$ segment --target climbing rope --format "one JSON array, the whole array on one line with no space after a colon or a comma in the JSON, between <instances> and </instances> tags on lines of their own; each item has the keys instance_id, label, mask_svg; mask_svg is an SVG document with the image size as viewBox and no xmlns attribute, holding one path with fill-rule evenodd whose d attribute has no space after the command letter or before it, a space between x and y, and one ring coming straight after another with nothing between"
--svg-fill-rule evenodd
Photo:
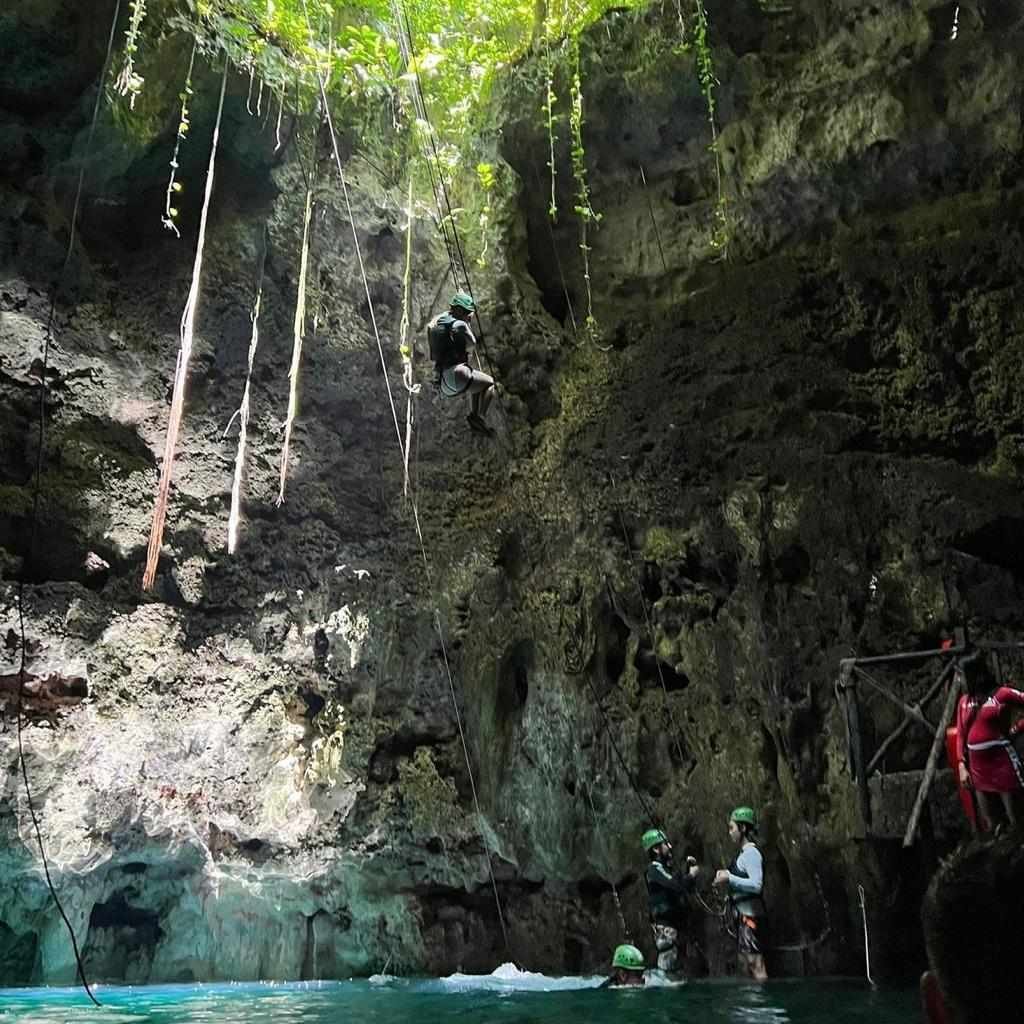
<instances>
[{"instance_id":1,"label":"climbing rope","mask_svg":"<svg viewBox=\"0 0 1024 1024\"><path fill-rule=\"evenodd\" d=\"M494 896L498 919L506 951L511 952L508 931L494 873L492 859L470 757L466 735L459 706L431 570L419 514L417 497L414 493L411 499L413 518L434 611L434 623L438 636L459 736L470 785L472 798L482 843L484 848L489 879ZM321 100L331 136L332 149L342 188L359 268L378 349L403 466L405 462L405 448L398 420L396 408L371 295L340 155L323 77L317 70L317 78ZM316 46L306 1L302 2L310 44Z\"/></svg>"},{"instance_id":2,"label":"climbing rope","mask_svg":"<svg viewBox=\"0 0 1024 1024\"><path fill-rule=\"evenodd\" d=\"M613 878L609 877L609 883L613 897L614 903L623 934L627 941L632 942L632 936L623 911L618 890ZM590 784L584 784L594 824L595 832L601 834L603 839L603 834L592 795ZM610 865L608 871L611 876Z\"/></svg>"},{"instance_id":3,"label":"climbing rope","mask_svg":"<svg viewBox=\"0 0 1024 1024\"><path fill-rule=\"evenodd\" d=\"M646 817L654 827L661 828L660 820L654 808L639 790L635 782L612 732L608 718L593 682L589 675L585 674L585 677L601 719L603 731L607 736L611 746L632 790Z\"/></svg>"},{"instance_id":4,"label":"climbing rope","mask_svg":"<svg viewBox=\"0 0 1024 1024\"><path fill-rule=\"evenodd\" d=\"M448 219L450 224L454 249L460 265L467 293L472 297L474 293L451 202L443 171L443 165L436 145L434 128L425 102L418 65L412 60L413 81L417 97L417 112L427 126L427 131ZM486 345L484 325L477 305L474 311L478 330L478 344L489 374L495 379L494 369ZM414 41L407 11L402 5L400 12L403 16L409 54L414 53ZM498 394L500 409L500 394Z\"/></svg>"},{"instance_id":5,"label":"climbing rope","mask_svg":"<svg viewBox=\"0 0 1024 1024\"><path fill-rule=\"evenodd\" d=\"M43 475L46 423L46 394L50 347L53 337L57 302L65 281L73 253L85 175L91 153L107 75L109 71L121 0L117 0L111 22L107 45L78 178L70 222L68 243L63 264L53 285L44 336L39 382L39 411L37 435L37 448L27 556L18 580L17 605L20 639L19 679L16 702L18 761L28 809L39 851L45 879L49 893L70 938L78 976L87 995L94 1005L101 1006L89 983L74 930L54 885L29 778L23 740L24 694L27 681L27 634L25 622L25 579L34 565L38 537L39 511Z\"/></svg>"},{"instance_id":6,"label":"climbing rope","mask_svg":"<svg viewBox=\"0 0 1024 1024\"><path fill-rule=\"evenodd\" d=\"M647 182L643 166L638 165L650 218L655 235L657 245L664 271L668 273L668 268L662 243L660 232L655 215L652 202L650 198Z\"/></svg>"}]
</instances>

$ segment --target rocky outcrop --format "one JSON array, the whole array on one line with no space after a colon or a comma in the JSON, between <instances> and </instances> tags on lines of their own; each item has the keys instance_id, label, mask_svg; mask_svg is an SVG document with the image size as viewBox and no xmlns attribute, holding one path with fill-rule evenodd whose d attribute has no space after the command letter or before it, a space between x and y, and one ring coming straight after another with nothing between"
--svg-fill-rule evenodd
<instances>
[{"instance_id":1,"label":"rocky outcrop","mask_svg":"<svg viewBox=\"0 0 1024 1024\"><path fill-rule=\"evenodd\" d=\"M832 682L840 656L932 644L958 624L992 637L1019 630L1024 568L1018 555L1024 410L1014 376L1024 357L1020 294L1020 13L996 0L960 4L958 38L950 40L954 4L909 0L879 8L835 3L737 6L713 26L731 251L724 262L710 243L716 197L703 98L669 12L612 15L584 41L585 149L600 224L589 240L599 346L573 337L567 306L584 307L575 224L565 212L549 234L536 174L548 152L529 60L501 93L501 244L480 284L490 353L505 387L495 444L472 442L455 407L421 391L413 469L431 574L424 573L392 420L343 206L323 164L314 229L311 308L287 501L275 507L301 224L303 128L284 154L245 110L246 81L230 84L184 428L156 589L144 595L140 582L198 210L185 203L181 242L159 227L173 104L136 136L103 114L76 247L49 350L42 497L34 555L29 557L41 345L49 315L48 285L63 260L67 221L103 38L84 34L73 57L74 22L63 8L38 4L23 38L49 76L3 79L0 389L3 680L21 661L15 580L26 577L25 758L55 878L95 977L131 981L334 977L380 970L488 969L511 955L526 968L593 970L622 933L612 883L633 937L646 938L638 836L653 815L710 867L727 859L723 818L738 801L762 810L775 944L802 949L808 969L843 970L857 960L856 887L863 882L885 943L913 961L917 894L937 848L929 835L909 855L861 835ZM71 951L47 897L22 786L7 682L0 806L0 983L73 981ZM396 329L401 315L403 184L353 155L346 164L391 386L403 403ZM256 361L243 531L237 556L225 552L234 437L223 435L242 396L258 238L268 239L262 342ZM424 210L415 222L414 321L422 325L446 287L443 249ZM198 197L213 113L213 76L200 80L180 178ZM184 47L171 36L154 59L152 110L178 90ZM722 970L727 945L714 918L695 919L704 969ZM562 211L572 210L568 151L557 164ZM909 744L892 770L920 765L925 737ZM498 922L484 844L504 911L508 949ZM451 695L458 699L473 775L464 758Z\"/></svg>"}]
</instances>

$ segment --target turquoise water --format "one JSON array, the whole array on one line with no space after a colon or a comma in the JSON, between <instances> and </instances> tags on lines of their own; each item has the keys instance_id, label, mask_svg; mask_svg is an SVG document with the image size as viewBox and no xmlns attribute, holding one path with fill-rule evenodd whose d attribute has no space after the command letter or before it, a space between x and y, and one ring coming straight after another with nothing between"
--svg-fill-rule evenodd
<instances>
[{"instance_id":1,"label":"turquoise water","mask_svg":"<svg viewBox=\"0 0 1024 1024\"><path fill-rule=\"evenodd\" d=\"M864 983L852 981L782 981L761 986L732 982L695 982L679 988L541 991L542 982L527 988L458 977L441 981L369 982L163 986L133 988L100 986L97 992L104 1008L92 1008L79 989L0 990L0 1022L8 1024L131 1024L138 1021L168 1024L392 1024L451 1022L462 1024L769 1024L904 1024L920 1020L916 994L908 991L873 991ZM584 979L575 979L576 986L589 983Z\"/></svg>"}]
</instances>

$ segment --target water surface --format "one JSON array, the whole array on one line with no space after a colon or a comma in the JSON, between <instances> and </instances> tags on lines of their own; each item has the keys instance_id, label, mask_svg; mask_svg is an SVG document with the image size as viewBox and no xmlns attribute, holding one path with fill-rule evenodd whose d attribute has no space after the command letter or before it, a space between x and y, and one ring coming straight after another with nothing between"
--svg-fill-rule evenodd
<instances>
[{"instance_id":1,"label":"water surface","mask_svg":"<svg viewBox=\"0 0 1024 1024\"><path fill-rule=\"evenodd\" d=\"M30 989L0 990L0 1022L7 1024L130 1024L143 1021L159 1024L427 1024L454 1022L461 1024L906 1024L920 1020L916 993L908 991L873 991L864 983L855 981L787 980L760 986L738 982L698 981L681 987L596 991L594 979L545 979L537 975L508 979L455 977L434 981L375 980L371 981L129 987L98 986L97 994L104 1006L97 1011L78 989Z\"/></svg>"}]
</instances>

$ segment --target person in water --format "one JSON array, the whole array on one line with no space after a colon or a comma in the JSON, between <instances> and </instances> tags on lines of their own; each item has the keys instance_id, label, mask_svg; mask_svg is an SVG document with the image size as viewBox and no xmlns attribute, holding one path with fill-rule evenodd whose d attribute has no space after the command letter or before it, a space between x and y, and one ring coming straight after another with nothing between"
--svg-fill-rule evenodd
<instances>
[{"instance_id":1,"label":"person in water","mask_svg":"<svg viewBox=\"0 0 1024 1024\"><path fill-rule=\"evenodd\" d=\"M645 966L643 956L639 949L630 944L621 944L615 949L612 961L612 976L605 981L601 987L643 987L645 983Z\"/></svg>"},{"instance_id":2,"label":"person in water","mask_svg":"<svg viewBox=\"0 0 1024 1024\"><path fill-rule=\"evenodd\" d=\"M729 868L717 871L713 885L727 888L736 928L738 963L741 970L754 980L763 981L768 979L759 934L759 918L763 920L763 859L756 842L756 817L752 807L737 807L729 817L728 826L730 839L739 849Z\"/></svg>"},{"instance_id":3,"label":"person in water","mask_svg":"<svg viewBox=\"0 0 1024 1024\"><path fill-rule=\"evenodd\" d=\"M1024 962L1024 930L1014 909L1014 894L1024 890L1024 846L1017 835L1006 835L996 839L984 838L970 840L942 863L932 880L922 905L922 921L929 968L920 981L925 1018L931 1024L991 1024L999 1020L1012 1020L1020 1011L1020 983L1013 965Z\"/></svg>"},{"instance_id":4,"label":"person in water","mask_svg":"<svg viewBox=\"0 0 1024 1024\"><path fill-rule=\"evenodd\" d=\"M686 872L675 872L672 847L663 831L651 828L640 839L649 859L645 877L648 893L650 918L656 947L658 968L671 978L681 978L684 955L683 936L689 909L687 899L695 890L699 866L694 858L688 856Z\"/></svg>"},{"instance_id":5,"label":"person in water","mask_svg":"<svg viewBox=\"0 0 1024 1024\"><path fill-rule=\"evenodd\" d=\"M992 831L1000 811L1011 826L1019 830L1024 824L1024 768L1011 740L1024 729L1024 719L1011 725L1010 718L1014 708L1024 706L1024 692L1008 686L999 686L991 674L981 651L963 657L958 669L965 692L960 698L956 716L958 769L961 784L974 790L980 826L983 831Z\"/></svg>"},{"instance_id":6,"label":"person in water","mask_svg":"<svg viewBox=\"0 0 1024 1024\"><path fill-rule=\"evenodd\" d=\"M435 365L435 383L444 399L469 394L471 398L471 411L467 417L470 427L477 432L493 436L493 430L486 422L485 418L495 390L494 378L469 366L469 349L477 343L469 323L475 311L474 301L470 295L460 292L452 297L449 310L434 317L427 326L430 355Z\"/></svg>"}]
</instances>

